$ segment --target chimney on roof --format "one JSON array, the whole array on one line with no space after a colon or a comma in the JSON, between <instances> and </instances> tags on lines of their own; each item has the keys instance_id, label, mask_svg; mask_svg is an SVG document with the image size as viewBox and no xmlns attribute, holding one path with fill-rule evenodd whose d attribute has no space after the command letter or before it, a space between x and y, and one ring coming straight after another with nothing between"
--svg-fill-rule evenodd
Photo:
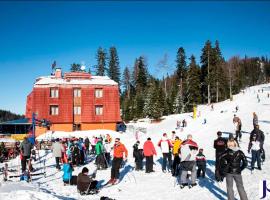
<instances>
[{"instance_id":1,"label":"chimney on roof","mask_svg":"<svg viewBox=\"0 0 270 200\"><path fill-rule=\"evenodd\" d=\"M62 78L62 73L61 68L57 68L55 71L55 78L60 78L58 79Z\"/></svg>"}]
</instances>

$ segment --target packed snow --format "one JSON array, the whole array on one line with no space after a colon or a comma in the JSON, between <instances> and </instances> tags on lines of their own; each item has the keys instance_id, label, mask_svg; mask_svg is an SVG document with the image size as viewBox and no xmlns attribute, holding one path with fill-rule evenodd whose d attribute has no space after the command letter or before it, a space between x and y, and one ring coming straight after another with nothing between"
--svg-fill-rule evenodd
<instances>
[{"instance_id":1,"label":"packed snow","mask_svg":"<svg viewBox=\"0 0 270 200\"><path fill-rule=\"evenodd\" d=\"M104 188L96 195L83 196L79 195L75 186L64 186L62 180L62 172L55 169L55 161L50 150L46 151L44 150L40 151L40 155L41 160L46 160L46 167L47 177L39 176L34 176L31 183L20 182L17 178L12 178L6 182L1 181L0 192L0 199L6 200L23 199L47 199L100 199L101 196L107 196L119 200L137 200L186 199L193 200L227 199L226 192L226 183L225 179L222 183L217 183L214 178L215 160L215 152L213 144L217 131L222 131L224 137L228 137L229 133L236 133L232 121L234 113L241 118L242 124L242 141L240 144L241 149L247 157L249 162L249 166L242 173L245 189L250 200L260 199L259 187L262 180L270 180L270 148L269 140L270 120L269 116L270 106L270 98L266 97L270 90L270 84L266 84L248 88L239 94L235 95L232 102L228 100L218 103L214 103L214 111L210 106L204 105L197 106L200 116L195 119L192 118L193 113L189 113L166 116L160 123L151 123L149 119L142 119L137 122L128 124L127 128L127 132L121 134L116 132L103 130L75 132L71 133L59 132L52 133L50 132L38 139L47 139L59 137L70 137L75 136L82 137L95 135L96 136L109 133L114 137L119 137L129 150L128 162L120 171L120 183L114 186L108 188ZM157 144L165 131L170 136L173 129L182 140L186 139L187 134L192 134L193 138L204 151L207 161L206 179L198 178L197 181L198 185L190 189L186 188L181 190L179 186L178 180L169 173L163 173L161 169L162 155L160 150ZM259 120L260 129L265 133L265 139L264 148L266 152L266 159L262 167L262 171L256 170L251 174L250 167L251 155L247 151L249 139L249 135L253 128L252 117L253 112L257 113ZM132 155L132 147L138 137L143 144L147 137L151 137L158 154L154 159L154 173L147 174L143 171L134 171L135 164ZM110 179L110 168L106 170L101 170L97 172L96 180L102 185ZM8 162L10 168L18 169L20 162L19 157ZM187 127L175 130L177 121L184 119L187 121ZM85 165L92 171L96 168L92 156L89 163ZM39 172L43 172L43 168L41 163L37 161L34 166ZM80 166L75 168L73 175L77 175L84 166ZM240 199L237 191L234 184L236 199ZM235 106L239 106L239 111L235 113ZM15 174L19 172L9 172L9 175ZM257 99L257 93L260 98L260 103ZM263 88L264 92L257 92ZM4 167L1 162L0 167ZM203 123L206 118L206 124Z\"/></svg>"}]
</instances>

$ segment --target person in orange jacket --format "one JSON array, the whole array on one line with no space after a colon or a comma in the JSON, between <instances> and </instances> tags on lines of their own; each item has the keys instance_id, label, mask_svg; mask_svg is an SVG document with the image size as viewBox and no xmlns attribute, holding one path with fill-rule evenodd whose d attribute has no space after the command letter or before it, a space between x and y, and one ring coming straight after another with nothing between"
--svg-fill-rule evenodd
<instances>
[{"instance_id":1,"label":"person in orange jacket","mask_svg":"<svg viewBox=\"0 0 270 200\"><path fill-rule=\"evenodd\" d=\"M115 141L115 143L113 147L114 151L113 154L113 158L111 172L111 180L110 178L109 183L113 184L117 184L119 181L119 176L120 172L119 172L122 161L127 159L128 153L128 152L125 146L120 142L120 138L116 138Z\"/></svg>"}]
</instances>

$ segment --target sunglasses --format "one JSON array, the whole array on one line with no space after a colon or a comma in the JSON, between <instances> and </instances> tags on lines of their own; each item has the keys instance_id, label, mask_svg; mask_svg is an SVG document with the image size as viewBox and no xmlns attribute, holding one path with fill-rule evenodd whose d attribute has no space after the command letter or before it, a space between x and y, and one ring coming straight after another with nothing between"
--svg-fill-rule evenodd
<instances>
[{"instance_id":1,"label":"sunglasses","mask_svg":"<svg viewBox=\"0 0 270 200\"><path fill-rule=\"evenodd\" d=\"M115 142L119 142L119 140L115 140Z\"/></svg>"}]
</instances>

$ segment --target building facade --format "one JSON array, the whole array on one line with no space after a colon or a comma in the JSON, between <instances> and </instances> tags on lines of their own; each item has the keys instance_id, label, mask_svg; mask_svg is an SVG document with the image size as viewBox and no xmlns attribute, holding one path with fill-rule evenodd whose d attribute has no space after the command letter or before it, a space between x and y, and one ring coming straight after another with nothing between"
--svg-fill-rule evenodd
<instances>
[{"instance_id":1,"label":"building facade","mask_svg":"<svg viewBox=\"0 0 270 200\"><path fill-rule=\"evenodd\" d=\"M36 113L38 119L45 119L51 122L50 130L59 131L89 130L98 129L105 129L116 130L116 123L121 121L120 115L119 88L117 83L106 76L92 76L91 74L84 72L73 72L65 73L63 77L62 74L61 69L56 69L55 75L37 78L32 91L27 97L26 112L26 117L31 119L32 113ZM38 135L45 132L46 128L37 127L36 134Z\"/></svg>"}]
</instances>

